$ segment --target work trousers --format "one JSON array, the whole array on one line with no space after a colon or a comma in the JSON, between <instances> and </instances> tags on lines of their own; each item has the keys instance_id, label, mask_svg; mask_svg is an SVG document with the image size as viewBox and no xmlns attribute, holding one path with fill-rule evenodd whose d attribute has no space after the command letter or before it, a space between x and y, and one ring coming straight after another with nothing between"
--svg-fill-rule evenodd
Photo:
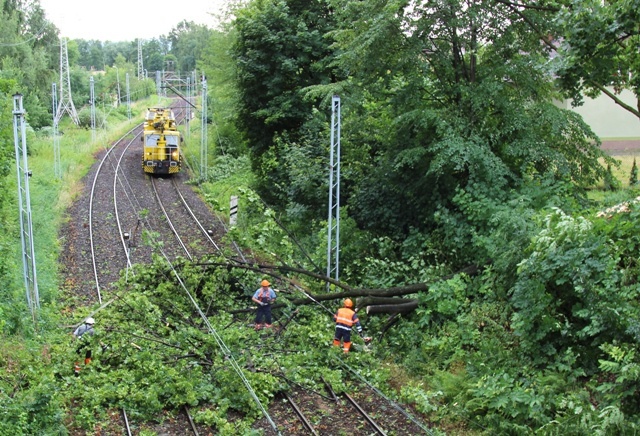
<instances>
[{"instance_id":1,"label":"work trousers","mask_svg":"<svg viewBox=\"0 0 640 436\"><path fill-rule=\"evenodd\" d=\"M272 323L271 305L268 304L263 306L259 306L256 313L255 324L258 325L265 323L270 326Z\"/></svg>"}]
</instances>

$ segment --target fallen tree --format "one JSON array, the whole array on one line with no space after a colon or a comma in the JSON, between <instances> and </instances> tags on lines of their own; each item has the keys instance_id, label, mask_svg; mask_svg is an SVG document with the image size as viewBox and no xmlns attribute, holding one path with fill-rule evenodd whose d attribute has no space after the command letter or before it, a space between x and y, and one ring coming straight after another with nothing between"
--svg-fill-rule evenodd
<instances>
[{"instance_id":1,"label":"fallen tree","mask_svg":"<svg viewBox=\"0 0 640 436\"><path fill-rule=\"evenodd\" d=\"M283 283L287 283L293 288L301 292L304 296L300 298L289 299L289 303L296 306L321 303L327 301L341 300L347 298L356 299L356 306L359 310L366 306L366 314L403 314L410 313L418 307L417 299L397 298L427 291L432 284L450 279L460 274L464 274L472 276L477 274L481 269L476 265L470 265L454 273L439 278L430 283L426 282L388 288L352 288L344 283L304 269L281 265L255 264L243 262L203 262L196 265L207 267L223 267L228 269L235 268L248 270L261 273ZM301 274L333 285L342 291L329 293L315 294L303 287L295 280L275 272ZM228 311L232 314L248 313L256 309L252 307ZM274 309L285 307L287 304L273 304Z\"/></svg>"}]
</instances>

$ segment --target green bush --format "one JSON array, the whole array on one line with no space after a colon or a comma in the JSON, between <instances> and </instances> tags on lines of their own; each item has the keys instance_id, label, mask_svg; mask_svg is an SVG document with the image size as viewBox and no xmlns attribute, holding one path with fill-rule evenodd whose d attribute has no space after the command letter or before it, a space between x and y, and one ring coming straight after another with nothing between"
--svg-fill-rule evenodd
<instances>
[{"instance_id":1,"label":"green bush","mask_svg":"<svg viewBox=\"0 0 640 436\"><path fill-rule=\"evenodd\" d=\"M621 186L620 182L613 174L610 164L607 164L607 169L604 178L604 191L615 191L619 190Z\"/></svg>"},{"instance_id":2,"label":"green bush","mask_svg":"<svg viewBox=\"0 0 640 436\"><path fill-rule=\"evenodd\" d=\"M87 129L91 129L91 108L85 107L78 112L79 126ZM107 127L105 114L101 110L97 109L95 111L95 125L96 129L106 129Z\"/></svg>"}]
</instances>

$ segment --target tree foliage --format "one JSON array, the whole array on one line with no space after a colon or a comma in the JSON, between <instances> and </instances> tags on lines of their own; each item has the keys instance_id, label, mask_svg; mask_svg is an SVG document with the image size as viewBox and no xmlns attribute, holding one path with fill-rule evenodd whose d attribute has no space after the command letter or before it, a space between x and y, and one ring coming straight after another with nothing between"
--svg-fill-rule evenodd
<instances>
[{"instance_id":1,"label":"tree foliage","mask_svg":"<svg viewBox=\"0 0 640 436\"><path fill-rule=\"evenodd\" d=\"M0 78L15 80L18 85L16 90L24 95L24 106L28 114L28 121L33 127L38 128L45 125L50 125L51 119L49 115L51 84L55 77L53 69L58 63L57 30L53 24L47 20L39 2L35 1L4 1L0 10L0 19L3 24L0 33Z\"/></svg>"},{"instance_id":2,"label":"tree foliage","mask_svg":"<svg viewBox=\"0 0 640 436\"><path fill-rule=\"evenodd\" d=\"M186 21L182 21L168 34L167 38L171 46L171 52L178 60L178 64L175 68L179 71L187 72L194 71L196 67L196 62L201 58L210 38L212 31L203 25L199 25L193 22Z\"/></svg>"},{"instance_id":3,"label":"tree foliage","mask_svg":"<svg viewBox=\"0 0 640 436\"><path fill-rule=\"evenodd\" d=\"M3 225L3 233L13 235L15 219L11 219L13 211L13 204L12 197L9 193L7 179L13 168L14 161L14 147L12 125L12 97L16 89L16 83L12 80L0 79L0 193L0 218ZM11 239L1 238L0 243L0 279L7 283L11 282L10 277L14 270L14 266L10 255L11 251ZM7 285L3 291L2 303L7 303L11 302L12 292ZM0 324L0 334L4 331L6 316L2 316L3 320ZM0 315L3 315L5 305L0 306Z\"/></svg>"},{"instance_id":4,"label":"tree foliage","mask_svg":"<svg viewBox=\"0 0 640 436\"><path fill-rule=\"evenodd\" d=\"M520 188L529 177L567 181L586 187L605 174L597 159L603 154L591 143L598 140L580 118L553 105L551 80L544 66L549 53L539 42L539 35L529 27L529 20L543 26L550 18L544 11L528 15L526 22L520 12L500 2L476 3L470 6L445 1L409 8L403 3L373 2L350 4L341 15L344 25L334 33L341 51L350 54L339 59L357 79L348 83L379 105L346 122L344 130L355 137L354 144L368 143L369 171L360 181L357 192L365 197L351 200L361 222L390 223L384 229L420 226L440 207L450 207L456 188L485 193L499 200L507 190ZM417 213L391 219L365 219L372 213L406 210L401 204L411 204ZM385 136L377 136L368 130L354 127L370 125L370 116L387 120ZM377 202L373 190L386 184Z\"/></svg>"},{"instance_id":5,"label":"tree foliage","mask_svg":"<svg viewBox=\"0 0 640 436\"><path fill-rule=\"evenodd\" d=\"M407 2L317 2L299 18L295 2L253 2L234 22L239 36L235 49L239 60L240 125L253 149L255 171L260 175L259 190L267 199L292 210L321 210L317 199L307 192L281 188L323 183L295 173L286 163L294 148L304 150L295 160L311 165L306 173L317 174L321 181L327 173L313 163L327 153L326 144L318 143L318 135L328 138L327 115L318 116L306 102L319 102L339 90L343 90L343 201L363 229L405 237L413 228L424 229L435 225L433 218L440 208L450 209L458 188L474 193L487 192L497 201L504 201L505 192L520 189L527 181L540 179L574 183L577 188L589 186L606 174L597 159L603 157L594 134L578 116L553 105L553 83L546 66L551 51L540 42L540 34L551 30L552 12L543 8L523 11L514 5L497 1L466 5L445 1L409 7ZM314 32L301 33L299 24L325 19L325 10L331 10L332 27L305 25ZM312 37L318 30L325 29L324 38ZM302 64L307 58L315 62L303 69ZM284 38L295 28L295 37ZM317 58L301 55L312 52Z\"/></svg>"},{"instance_id":6,"label":"tree foliage","mask_svg":"<svg viewBox=\"0 0 640 436\"><path fill-rule=\"evenodd\" d=\"M564 5L554 19L558 27L559 37L557 67L559 81L566 95L580 105L583 101L583 95L594 97L602 92L626 110L640 118L640 79L637 74L640 69L640 55L638 48L640 33L637 24L640 19L640 3L635 0L629 1L571 1ZM624 89L631 90L636 100L636 107L628 105L620 99L619 94Z\"/></svg>"},{"instance_id":7,"label":"tree foliage","mask_svg":"<svg viewBox=\"0 0 640 436\"><path fill-rule=\"evenodd\" d=\"M274 187L288 185L291 179L286 171L280 171L277 164L285 157L281 144L289 142L296 144L310 142L312 148L317 147L317 138L307 138L306 122L313 121L312 109L319 99L307 100L302 92L303 88L313 85L330 83L335 80L335 74L328 64L332 56L325 35L333 26L333 16L324 0L307 1L284 0L280 1L259 1L251 3L246 9L239 11L235 24L237 36L233 50L237 63L238 90L240 94L238 116L240 128L246 136L251 152L254 170L260 179L259 191L269 201L285 202L282 190ZM312 129L310 133L316 134L318 130Z\"/></svg>"}]
</instances>

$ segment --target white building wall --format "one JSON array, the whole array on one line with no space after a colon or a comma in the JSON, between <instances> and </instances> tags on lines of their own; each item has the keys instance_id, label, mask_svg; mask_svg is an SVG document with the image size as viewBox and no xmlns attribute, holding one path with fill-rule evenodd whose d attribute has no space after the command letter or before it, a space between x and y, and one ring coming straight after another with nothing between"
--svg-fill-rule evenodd
<instances>
[{"instance_id":1,"label":"white building wall","mask_svg":"<svg viewBox=\"0 0 640 436\"><path fill-rule=\"evenodd\" d=\"M584 104L578 107L572 108L569 102L565 102L564 107L573 110L582 116L585 121L601 139L603 149L620 151L629 150L640 150L640 120L635 116L614 103L609 97L602 94L595 99L585 97ZM622 101L634 108L638 104L634 95L631 91L624 90L619 96Z\"/></svg>"}]
</instances>

